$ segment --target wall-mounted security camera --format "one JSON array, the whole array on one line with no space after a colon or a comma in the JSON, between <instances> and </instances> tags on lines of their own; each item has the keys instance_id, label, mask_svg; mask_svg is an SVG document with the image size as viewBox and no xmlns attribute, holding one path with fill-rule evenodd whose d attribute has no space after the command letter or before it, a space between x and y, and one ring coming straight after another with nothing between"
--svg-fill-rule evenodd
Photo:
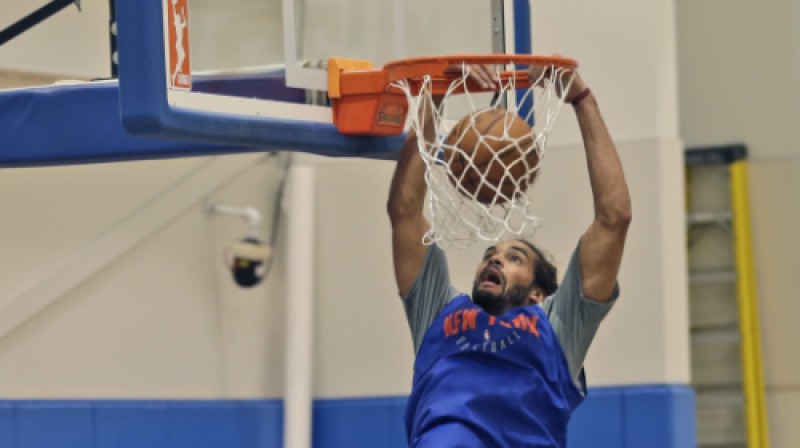
<instances>
[{"instance_id":1,"label":"wall-mounted security camera","mask_svg":"<svg viewBox=\"0 0 800 448\"><path fill-rule=\"evenodd\" d=\"M240 217L246 220L248 224L248 232L245 238L226 247L225 254L226 263L237 285L250 288L257 285L263 280L272 256L272 248L262 243L258 235L261 223L261 213L254 207L240 207L214 203L207 205L207 211L211 214L217 214Z\"/></svg>"},{"instance_id":2,"label":"wall-mounted security camera","mask_svg":"<svg viewBox=\"0 0 800 448\"><path fill-rule=\"evenodd\" d=\"M230 257L230 267L234 280L239 286L246 287L251 287L260 283L266 272L266 265L272 254L272 250L255 238L247 237L240 241L229 245L227 251Z\"/></svg>"}]
</instances>

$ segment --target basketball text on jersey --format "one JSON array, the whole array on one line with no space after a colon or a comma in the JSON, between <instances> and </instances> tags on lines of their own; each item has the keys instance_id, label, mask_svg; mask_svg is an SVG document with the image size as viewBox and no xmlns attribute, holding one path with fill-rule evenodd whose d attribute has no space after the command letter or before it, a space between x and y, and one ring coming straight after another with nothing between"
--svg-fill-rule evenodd
<instances>
[{"instance_id":1,"label":"basketball text on jersey","mask_svg":"<svg viewBox=\"0 0 800 448\"><path fill-rule=\"evenodd\" d=\"M478 327L483 329L483 337L479 344L475 342L474 337L468 338L463 335L455 341L461 350L486 351L494 352L504 350L522 337L518 331L508 332L498 332L497 337L493 337L491 327L499 327L518 330L532 334L539 338L539 332L537 328L538 315L529 316L521 314L508 321L484 313L480 313L478 309L459 309L444 317L443 328L445 339L464 333L471 333ZM482 321L478 326L478 319L486 320L485 325Z\"/></svg>"}]
</instances>

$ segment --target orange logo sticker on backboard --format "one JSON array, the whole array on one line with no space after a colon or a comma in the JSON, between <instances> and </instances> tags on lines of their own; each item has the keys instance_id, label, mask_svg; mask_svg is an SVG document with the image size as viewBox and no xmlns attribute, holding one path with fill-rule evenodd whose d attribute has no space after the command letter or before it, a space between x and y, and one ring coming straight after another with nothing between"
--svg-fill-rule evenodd
<instances>
[{"instance_id":1,"label":"orange logo sticker on backboard","mask_svg":"<svg viewBox=\"0 0 800 448\"><path fill-rule=\"evenodd\" d=\"M168 31L169 57L167 70L169 79L168 84L170 88L179 89L191 89L191 77L189 43L188 14L188 0L167 0L168 6Z\"/></svg>"}]
</instances>

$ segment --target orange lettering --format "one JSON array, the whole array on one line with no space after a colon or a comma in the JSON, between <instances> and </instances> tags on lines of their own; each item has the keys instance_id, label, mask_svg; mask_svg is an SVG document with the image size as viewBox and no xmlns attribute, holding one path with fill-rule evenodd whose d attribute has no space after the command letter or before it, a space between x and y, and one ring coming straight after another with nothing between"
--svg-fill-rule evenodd
<instances>
[{"instance_id":1,"label":"orange lettering","mask_svg":"<svg viewBox=\"0 0 800 448\"><path fill-rule=\"evenodd\" d=\"M450 315L445 317L443 324L445 337L448 337L456 333L452 331L452 315Z\"/></svg>"},{"instance_id":2,"label":"orange lettering","mask_svg":"<svg viewBox=\"0 0 800 448\"><path fill-rule=\"evenodd\" d=\"M490 315L489 318L489 325L493 325L495 324L495 320L496 320L494 316Z\"/></svg>"},{"instance_id":3,"label":"orange lettering","mask_svg":"<svg viewBox=\"0 0 800 448\"><path fill-rule=\"evenodd\" d=\"M514 318L512 322L514 327L520 329L527 331L528 330L527 325L528 327L528 323L524 315L519 315Z\"/></svg>"},{"instance_id":4,"label":"orange lettering","mask_svg":"<svg viewBox=\"0 0 800 448\"><path fill-rule=\"evenodd\" d=\"M499 321L500 325L506 328L512 328L512 325L505 321L501 321L503 320Z\"/></svg>"},{"instance_id":5,"label":"orange lettering","mask_svg":"<svg viewBox=\"0 0 800 448\"><path fill-rule=\"evenodd\" d=\"M476 328L476 318L478 311L476 308L471 310L467 310L463 312L462 319L462 323L461 330L465 331Z\"/></svg>"},{"instance_id":6,"label":"orange lettering","mask_svg":"<svg viewBox=\"0 0 800 448\"><path fill-rule=\"evenodd\" d=\"M538 338L540 337L539 331L536 327L536 322L537 324L539 315L534 315L530 321L529 327L529 331L533 334Z\"/></svg>"},{"instance_id":7,"label":"orange lettering","mask_svg":"<svg viewBox=\"0 0 800 448\"><path fill-rule=\"evenodd\" d=\"M462 320L461 317L463 310L458 310L454 313L453 314L452 327L454 334L457 333Z\"/></svg>"}]
</instances>

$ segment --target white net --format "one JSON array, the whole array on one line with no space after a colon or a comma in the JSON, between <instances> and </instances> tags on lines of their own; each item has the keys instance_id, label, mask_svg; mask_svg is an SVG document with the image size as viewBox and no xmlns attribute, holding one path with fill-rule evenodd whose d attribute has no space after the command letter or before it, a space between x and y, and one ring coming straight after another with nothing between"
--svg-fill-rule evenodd
<instances>
[{"instance_id":1,"label":"white net","mask_svg":"<svg viewBox=\"0 0 800 448\"><path fill-rule=\"evenodd\" d=\"M521 81L519 76L506 76L497 84L493 95L470 90L472 66L462 63L459 76L454 77L440 101L435 101L432 77L427 75L413 82L403 79L392 84L405 93L408 101L412 127L419 137L425 135L425 125L434 126L435 135L428 130L428 139L418 138L419 151L427 167L425 177L428 186L427 213L432 227L424 236L424 244L436 244L445 249L450 247L465 248L478 241L495 242L515 237L529 238L542 223L533 213L533 205L527 192L537 173L545 154L546 141L562 105L561 92L567 92L575 72L555 65L540 66L531 71L530 83ZM501 79L500 68L496 68L497 79Z\"/></svg>"}]
</instances>

